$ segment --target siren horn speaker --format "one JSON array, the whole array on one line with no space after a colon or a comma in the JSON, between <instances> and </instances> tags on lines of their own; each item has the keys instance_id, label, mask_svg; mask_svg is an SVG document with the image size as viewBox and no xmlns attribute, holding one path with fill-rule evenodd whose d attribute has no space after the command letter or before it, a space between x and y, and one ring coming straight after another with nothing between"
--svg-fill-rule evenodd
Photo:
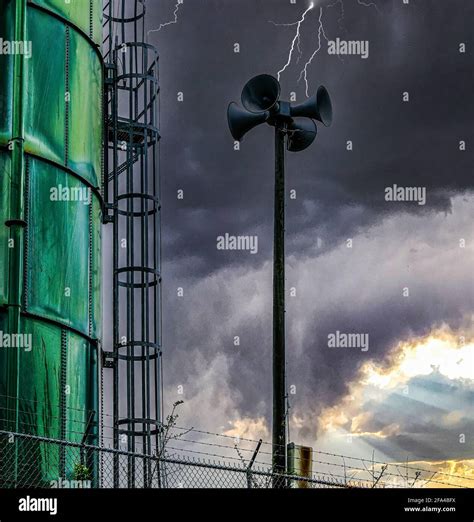
<instances>
[{"instance_id":1,"label":"siren horn speaker","mask_svg":"<svg viewBox=\"0 0 474 522\"><path fill-rule=\"evenodd\" d=\"M314 141L317 135L317 128L315 123L313 120L306 118L298 118L291 123L287 128L288 134L288 145L287 147L290 152L297 152L302 151L309 147Z\"/></svg>"},{"instance_id":2,"label":"siren horn speaker","mask_svg":"<svg viewBox=\"0 0 474 522\"><path fill-rule=\"evenodd\" d=\"M291 116L298 117L308 117L321 122L328 128L332 122L332 103L328 91L324 86L320 86L316 94L303 103L291 108Z\"/></svg>"},{"instance_id":3,"label":"siren horn speaker","mask_svg":"<svg viewBox=\"0 0 474 522\"><path fill-rule=\"evenodd\" d=\"M247 110L254 113L269 111L277 105L280 95L281 88L277 79L272 76L265 74L252 78L245 86L242 92L242 103Z\"/></svg>"},{"instance_id":4,"label":"siren horn speaker","mask_svg":"<svg viewBox=\"0 0 474 522\"><path fill-rule=\"evenodd\" d=\"M267 121L269 117L269 112L262 112L258 114L252 113L240 107L235 102L231 102L228 108L228 122L231 133L234 139L238 141L241 141L247 132L248 132L258 125Z\"/></svg>"}]
</instances>

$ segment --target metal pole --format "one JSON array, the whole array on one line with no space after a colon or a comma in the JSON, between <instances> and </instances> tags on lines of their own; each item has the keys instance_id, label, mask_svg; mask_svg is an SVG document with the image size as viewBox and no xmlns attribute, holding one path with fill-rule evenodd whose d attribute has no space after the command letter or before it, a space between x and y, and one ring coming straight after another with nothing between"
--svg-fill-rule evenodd
<instances>
[{"instance_id":1,"label":"metal pole","mask_svg":"<svg viewBox=\"0 0 474 522\"><path fill-rule=\"evenodd\" d=\"M25 218L25 172L24 139L25 56L19 52L14 55L12 130L11 149L11 173L10 196L11 203L10 216L5 224L10 230L9 238L13 246L9 253L8 327L9 335L16 335L21 333L21 322L22 300L24 289L23 273L25 229L27 225ZM19 432L20 357L19 351L10 349L7 368L8 376L7 380L6 419L13 421L7 423L8 429ZM14 33L16 41L26 41L26 0L16 0L15 7L15 20ZM18 473L18 444L15 438L14 482L16 486Z\"/></svg>"},{"instance_id":2,"label":"metal pole","mask_svg":"<svg viewBox=\"0 0 474 522\"><path fill-rule=\"evenodd\" d=\"M285 243L284 239L285 227L285 175L284 171L285 151L285 134L284 129L278 123L275 128L275 189L274 244L273 289L273 453L273 473L284 473L286 468L286 422L285 399L286 392L285 373ZM274 487L282 487L281 477L274 480Z\"/></svg>"}]
</instances>

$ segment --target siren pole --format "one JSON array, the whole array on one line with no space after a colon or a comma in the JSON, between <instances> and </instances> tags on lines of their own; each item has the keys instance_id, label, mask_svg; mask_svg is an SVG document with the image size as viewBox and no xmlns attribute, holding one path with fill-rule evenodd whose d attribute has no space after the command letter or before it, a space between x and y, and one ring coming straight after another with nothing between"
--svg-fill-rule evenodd
<instances>
[{"instance_id":1,"label":"siren pole","mask_svg":"<svg viewBox=\"0 0 474 522\"><path fill-rule=\"evenodd\" d=\"M285 345L285 214L285 127L280 123L275 126L275 189L274 212L274 245L273 268L273 423L272 446L272 457L273 469L275 473L284 473L286 469L286 368Z\"/></svg>"},{"instance_id":2,"label":"siren pole","mask_svg":"<svg viewBox=\"0 0 474 522\"><path fill-rule=\"evenodd\" d=\"M291 106L289 102L280 101L281 88L277 78L264 74L253 78L245 85L241 97L244 109L233 102L229 105L227 114L230 131L235 140L242 141L245 135L256 126L265 123L275 127L275 190L274 215L273 295L273 397L272 442L272 463L274 475L273 488L287 488L286 478L280 476L286 472L286 367L285 344L285 141L290 152L303 151L313 143L317 134L316 120L329 127L332 123L332 104L328 93L324 86L319 87L317 94L300 105Z\"/></svg>"}]
</instances>

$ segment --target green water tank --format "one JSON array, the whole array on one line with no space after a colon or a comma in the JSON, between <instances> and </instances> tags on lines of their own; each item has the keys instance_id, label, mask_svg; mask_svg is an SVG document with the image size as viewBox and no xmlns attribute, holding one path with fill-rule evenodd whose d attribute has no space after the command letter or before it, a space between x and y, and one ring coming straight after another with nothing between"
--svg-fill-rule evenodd
<instances>
[{"instance_id":1,"label":"green water tank","mask_svg":"<svg viewBox=\"0 0 474 522\"><path fill-rule=\"evenodd\" d=\"M100 50L102 35L102 0L0 0L0 335L0 430L78 442L96 443L98 432L98 362L101 331L101 196L103 133L102 102L103 68ZM22 485L27 479L25 466L35 465L36 480L49 481L72 477L75 465L84 457L56 445L36 444L22 439L14 442L16 459L12 466L0 465L0 481ZM1 451L10 450L3 435Z\"/></svg>"}]
</instances>

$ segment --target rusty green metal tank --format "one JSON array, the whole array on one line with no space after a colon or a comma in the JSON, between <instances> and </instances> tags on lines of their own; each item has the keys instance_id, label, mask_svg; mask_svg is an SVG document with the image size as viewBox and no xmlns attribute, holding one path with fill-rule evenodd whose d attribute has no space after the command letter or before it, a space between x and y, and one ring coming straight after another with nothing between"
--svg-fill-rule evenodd
<instances>
[{"instance_id":1,"label":"rusty green metal tank","mask_svg":"<svg viewBox=\"0 0 474 522\"><path fill-rule=\"evenodd\" d=\"M101 331L101 210L102 144L103 140L102 97L103 70L100 49L102 37L102 0L0 0L0 363L0 430L25 433L75 442L96 443L98 431L98 360ZM24 464L36 463L37 477L45 482L70 477L82 457L77 452L77 462L56 445L36 444L33 454L26 455L24 441L8 441L16 446L17 460L13 463L0 465L0 482L15 484Z\"/></svg>"}]
</instances>

